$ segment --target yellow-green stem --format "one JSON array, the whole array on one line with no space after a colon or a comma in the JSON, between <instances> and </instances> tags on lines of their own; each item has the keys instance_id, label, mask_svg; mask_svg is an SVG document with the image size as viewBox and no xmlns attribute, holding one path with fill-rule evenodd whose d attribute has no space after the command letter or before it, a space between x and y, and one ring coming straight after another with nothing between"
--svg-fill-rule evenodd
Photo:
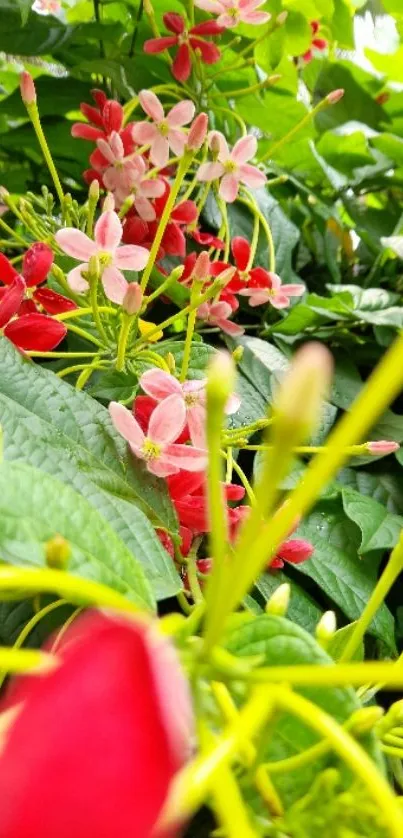
<instances>
[{"instance_id":1,"label":"yellow-green stem","mask_svg":"<svg viewBox=\"0 0 403 838\"><path fill-rule=\"evenodd\" d=\"M100 316L98 302L98 285L100 277L96 275L91 276L89 281L90 287L90 300L93 318L98 331L104 343L108 344L108 338Z\"/></svg>"},{"instance_id":2,"label":"yellow-green stem","mask_svg":"<svg viewBox=\"0 0 403 838\"><path fill-rule=\"evenodd\" d=\"M245 192L248 196L248 198L239 198L239 201L249 208L253 214L258 216L259 221L263 228L267 238L269 253L269 271L274 273L276 265L275 262L275 250L273 238L270 226L265 218L252 194L245 190Z\"/></svg>"},{"instance_id":3,"label":"yellow-green stem","mask_svg":"<svg viewBox=\"0 0 403 838\"><path fill-rule=\"evenodd\" d=\"M13 646L14 651L21 648L31 632L42 619L50 613L66 603L65 599L59 599L59 600L52 602L43 608L37 613L33 615L33 616L23 628L16 640ZM7 675L7 671L0 672L0 688L1 688Z\"/></svg>"},{"instance_id":4,"label":"yellow-green stem","mask_svg":"<svg viewBox=\"0 0 403 838\"><path fill-rule=\"evenodd\" d=\"M119 335L118 344L117 357L115 367L118 372L123 371L125 366L125 360L128 340L129 338L131 329L135 318L133 316L123 312L122 315L122 321Z\"/></svg>"},{"instance_id":5,"label":"yellow-green stem","mask_svg":"<svg viewBox=\"0 0 403 838\"><path fill-rule=\"evenodd\" d=\"M33 103L26 106L28 114L30 118L47 165L55 187L61 206L64 201L64 195L60 180L57 171L41 125L38 108L36 102Z\"/></svg>"},{"instance_id":6,"label":"yellow-green stem","mask_svg":"<svg viewBox=\"0 0 403 838\"><path fill-rule=\"evenodd\" d=\"M197 309L190 312L188 318L186 336L181 369L180 380L183 383L186 379L187 375L189 366L191 351L192 342L195 326L197 315Z\"/></svg>"}]
</instances>

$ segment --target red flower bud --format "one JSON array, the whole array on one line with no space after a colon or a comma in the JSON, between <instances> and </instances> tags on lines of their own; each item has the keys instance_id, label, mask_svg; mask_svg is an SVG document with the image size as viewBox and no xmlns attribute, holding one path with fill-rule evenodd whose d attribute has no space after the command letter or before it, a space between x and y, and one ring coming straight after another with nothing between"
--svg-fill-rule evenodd
<instances>
[{"instance_id":1,"label":"red flower bud","mask_svg":"<svg viewBox=\"0 0 403 838\"><path fill-rule=\"evenodd\" d=\"M23 71L20 75L20 87L21 95L23 102L26 106L30 105L36 102L36 91L34 81L31 75L28 71Z\"/></svg>"},{"instance_id":2,"label":"red flower bud","mask_svg":"<svg viewBox=\"0 0 403 838\"><path fill-rule=\"evenodd\" d=\"M27 251L24 256L22 274L28 287L39 285L46 280L53 261L53 251L48 245L42 242L36 242Z\"/></svg>"},{"instance_id":3,"label":"red flower bud","mask_svg":"<svg viewBox=\"0 0 403 838\"><path fill-rule=\"evenodd\" d=\"M326 99L328 103L328 104L333 105L339 102L343 97L345 92L344 89L340 88L341 89L336 89L332 91L327 95Z\"/></svg>"}]
</instances>

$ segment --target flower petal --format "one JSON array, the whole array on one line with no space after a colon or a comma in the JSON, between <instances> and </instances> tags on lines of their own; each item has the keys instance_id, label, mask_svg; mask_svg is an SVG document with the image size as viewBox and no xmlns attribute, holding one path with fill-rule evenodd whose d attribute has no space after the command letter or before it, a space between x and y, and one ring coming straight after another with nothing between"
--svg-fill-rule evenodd
<instances>
[{"instance_id":1,"label":"flower petal","mask_svg":"<svg viewBox=\"0 0 403 838\"><path fill-rule=\"evenodd\" d=\"M60 230L55 234L55 238L58 244L65 253L70 256L81 261L88 261L90 257L97 252L97 246L86 234L79 230L72 228L65 228Z\"/></svg>"},{"instance_id":2,"label":"flower petal","mask_svg":"<svg viewBox=\"0 0 403 838\"><path fill-rule=\"evenodd\" d=\"M177 103L168 113L166 120L169 126L173 128L176 127L180 127L189 123L193 119L195 112L195 104L190 100L186 100Z\"/></svg>"},{"instance_id":3,"label":"flower petal","mask_svg":"<svg viewBox=\"0 0 403 838\"><path fill-rule=\"evenodd\" d=\"M76 303L70 299L48 288L38 288L33 295L34 300L45 309L46 313L53 315L76 309L77 307Z\"/></svg>"},{"instance_id":4,"label":"flower petal","mask_svg":"<svg viewBox=\"0 0 403 838\"><path fill-rule=\"evenodd\" d=\"M13 266L7 257L2 253L0 253L0 281L6 285L10 285L17 276L19 275L17 270Z\"/></svg>"},{"instance_id":5,"label":"flower petal","mask_svg":"<svg viewBox=\"0 0 403 838\"><path fill-rule=\"evenodd\" d=\"M287 308L290 304L290 300L286 294L283 294L280 290L280 292L274 295L269 296L269 301L274 308L279 309Z\"/></svg>"},{"instance_id":6,"label":"flower petal","mask_svg":"<svg viewBox=\"0 0 403 838\"><path fill-rule=\"evenodd\" d=\"M156 214L154 209L150 201L146 197L142 196L137 196L134 202L134 206L138 214L143 221L147 222L151 222L155 220Z\"/></svg>"},{"instance_id":7,"label":"flower petal","mask_svg":"<svg viewBox=\"0 0 403 838\"><path fill-rule=\"evenodd\" d=\"M245 271L247 267L248 262L251 250L249 242L244 238L240 236L237 236L232 239L231 248L232 253L237 268L241 271Z\"/></svg>"},{"instance_id":8,"label":"flower petal","mask_svg":"<svg viewBox=\"0 0 403 838\"><path fill-rule=\"evenodd\" d=\"M227 202L230 203L234 202L238 194L239 187L239 183L238 179L235 174L229 173L224 175L220 185L219 192L220 197Z\"/></svg>"},{"instance_id":9,"label":"flower petal","mask_svg":"<svg viewBox=\"0 0 403 838\"><path fill-rule=\"evenodd\" d=\"M134 449L141 448L144 442L145 436L139 424L130 411L128 410L122 405L116 402L111 402L109 405L109 411L114 427L118 432Z\"/></svg>"},{"instance_id":10,"label":"flower petal","mask_svg":"<svg viewBox=\"0 0 403 838\"><path fill-rule=\"evenodd\" d=\"M155 368L147 371L141 376L139 382L141 387L147 395L158 401L162 400L173 394L177 394L183 398L181 385L175 377L159 369Z\"/></svg>"},{"instance_id":11,"label":"flower petal","mask_svg":"<svg viewBox=\"0 0 403 838\"><path fill-rule=\"evenodd\" d=\"M169 156L169 144L167 138L159 133L157 133L152 142L150 152L150 161L156 166L160 168L165 168L168 162Z\"/></svg>"},{"instance_id":12,"label":"flower petal","mask_svg":"<svg viewBox=\"0 0 403 838\"><path fill-rule=\"evenodd\" d=\"M203 405L199 404L187 410L187 420L191 442L196 448L205 449L206 447L206 410Z\"/></svg>"},{"instance_id":13,"label":"flower petal","mask_svg":"<svg viewBox=\"0 0 403 838\"><path fill-rule=\"evenodd\" d=\"M195 6L200 9L214 14L218 14L222 13L223 9L223 4L217 0L195 0Z\"/></svg>"},{"instance_id":14,"label":"flower petal","mask_svg":"<svg viewBox=\"0 0 403 838\"><path fill-rule=\"evenodd\" d=\"M25 281L18 273L11 284L5 289L0 299L0 328L3 328L8 322L18 311L23 300L26 288Z\"/></svg>"},{"instance_id":15,"label":"flower petal","mask_svg":"<svg viewBox=\"0 0 403 838\"><path fill-rule=\"evenodd\" d=\"M173 32L178 35L182 34L185 29L185 22L183 16L177 13L173 12L168 12L163 15L163 20L166 27L169 31Z\"/></svg>"},{"instance_id":16,"label":"flower petal","mask_svg":"<svg viewBox=\"0 0 403 838\"><path fill-rule=\"evenodd\" d=\"M247 135L237 141L234 146L231 153L231 159L239 164L243 164L255 156L257 148L257 140L255 136L251 135Z\"/></svg>"},{"instance_id":17,"label":"flower petal","mask_svg":"<svg viewBox=\"0 0 403 838\"><path fill-rule=\"evenodd\" d=\"M67 275L67 281L70 288L74 291L78 293L86 292L89 288L89 284L87 280L82 276L82 272L88 272L88 263L84 263L71 270Z\"/></svg>"},{"instance_id":18,"label":"flower petal","mask_svg":"<svg viewBox=\"0 0 403 838\"><path fill-rule=\"evenodd\" d=\"M186 82L189 77L191 70L191 63L189 46L186 42L180 45L172 66L172 72L177 81Z\"/></svg>"},{"instance_id":19,"label":"flower petal","mask_svg":"<svg viewBox=\"0 0 403 838\"><path fill-rule=\"evenodd\" d=\"M10 322L4 329L5 336L20 349L28 351L52 351L63 339L67 333L67 328L64 324L46 315L37 313L29 313L18 318Z\"/></svg>"},{"instance_id":20,"label":"flower petal","mask_svg":"<svg viewBox=\"0 0 403 838\"><path fill-rule=\"evenodd\" d=\"M202 471L206 468L208 459L207 451L191 446L179 444L171 444L166 446L164 453L164 459L171 464L187 471L196 472Z\"/></svg>"},{"instance_id":21,"label":"flower petal","mask_svg":"<svg viewBox=\"0 0 403 838\"><path fill-rule=\"evenodd\" d=\"M97 146L99 150L103 156L109 163L114 164L116 156L109 143L103 138L97 140Z\"/></svg>"},{"instance_id":22,"label":"flower petal","mask_svg":"<svg viewBox=\"0 0 403 838\"><path fill-rule=\"evenodd\" d=\"M258 12L253 11L242 13L241 18L242 22L246 24L253 25L260 25L265 23L269 21L271 17L270 13L263 12Z\"/></svg>"},{"instance_id":23,"label":"flower petal","mask_svg":"<svg viewBox=\"0 0 403 838\"><path fill-rule=\"evenodd\" d=\"M226 334L233 336L240 336L245 332L244 328L233 322L226 319L217 319L216 322L219 327Z\"/></svg>"},{"instance_id":24,"label":"flower petal","mask_svg":"<svg viewBox=\"0 0 403 838\"><path fill-rule=\"evenodd\" d=\"M281 286L282 292L289 296L302 296L306 289L302 284L287 284Z\"/></svg>"},{"instance_id":25,"label":"flower petal","mask_svg":"<svg viewBox=\"0 0 403 838\"><path fill-rule=\"evenodd\" d=\"M101 279L105 294L109 300L120 305L122 304L125 295L128 288L129 284L121 272L116 267L110 266L104 269Z\"/></svg>"},{"instance_id":26,"label":"flower petal","mask_svg":"<svg viewBox=\"0 0 403 838\"><path fill-rule=\"evenodd\" d=\"M114 262L115 267L124 270L140 271L144 269L148 261L149 255L149 251L143 247L135 245L125 245L119 247L116 252Z\"/></svg>"},{"instance_id":27,"label":"flower petal","mask_svg":"<svg viewBox=\"0 0 403 838\"><path fill-rule=\"evenodd\" d=\"M223 165L219 162L210 162L201 164L198 170L197 175L197 180L207 182L214 180L222 176L225 171Z\"/></svg>"},{"instance_id":28,"label":"flower petal","mask_svg":"<svg viewBox=\"0 0 403 838\"><path fill-rule=\"evenodd\" d=\"M164 458L163 453L158 459L156 458L147 461L147 470L151 473L158 477L163 478L173 475L178 473L179 469L174 465L168 462Z\"/></svg>"},{"instance_id":29,"label":"flower petal","mask_svg":"<svg viewBox=\"0 0 403 838\"><path fill-rule=\"evenodd\" d=\"M164 50L176 45L177 41L177 37L173 36L166 36L160 38L150 39L145 41L143 47L145 53L150 54L156 54L164 51Z\"/></svg>"},{"instance_id":30,"label":"flower petal","mask_svg":"<svg viewBox=\"0 0 403 838\"><path fill-rule=\"evenodd\" d=\"M254 166L247 164L242 164L239 168L239 179L249 187L253 189L258 189L265 185L266 181L266 175Z\"/></svg>"},{"instance_id":31,"label":"flower petal","mask_svg":"<svg viewBox=\"0 0 403 838\"><path fill-rule=\"evenodd\" d=\"M112 211L107 211L102 214L96 223L94 231L94 238L99 249L114 252L121 240L123 231L121 222L117 214Z\"/></svg>"},{"instance_id":32,"label":"flower petal","mask_svg":"<svg viewBox=\"0 0 403 838\"><path fill-rule=\"evenodd\" d=\"M146 114L155 122L161 122L164 118L164 110L158 96L150 90L142 90L139 94L139 101Z\"/></svg>"},{"instance_id":33,"label":"flower petal","mask_svg":"<svg viewBox=\"0 0 403 838\"><path fill-rule=\"evenodd\" d=\"M186 420L186 411L183 396L175 394L169 396L159 403L153 412L150 419L147 435L152 441L158 444L166 444L174 442L179 436L185 426Z\"/></svg>"},{"instance_id":34,"label":"flower petal","mask_svg":"<svg viewBox=\"0 0 403 838\"><path fill-rule=\"evenodd\" d=\"M176 156L181 156L183 153L187 138L185 134L179 129L171 129L168 133L168 141L170 146L172 150Z\"/></svg>"},{"instance_id":35,"label":"flower petal","mask_svg":"<svg viewBox=\"0 0 403 838\"><path fill-rule=\"evenodd\" d=\"M155 124L144 121L134 125L132 133L133 140L137 143L142 145L151 143L155 138L158 132L158 130Z\"/></svg>"},{"instance_id":36,"label":"flower petal","mask_svg":"<svg viewBox=\"0 0 403 838\"><path fill-rule=\"evenodd\" d=\"M220 60L221 55L220 51L216 45L210 42L206 41L201 38L194 37L190 37L190 43L193 50L199 50L201 54L201 59L205 64L209 65L213 64Z\"/></svg>"}]
</instances>

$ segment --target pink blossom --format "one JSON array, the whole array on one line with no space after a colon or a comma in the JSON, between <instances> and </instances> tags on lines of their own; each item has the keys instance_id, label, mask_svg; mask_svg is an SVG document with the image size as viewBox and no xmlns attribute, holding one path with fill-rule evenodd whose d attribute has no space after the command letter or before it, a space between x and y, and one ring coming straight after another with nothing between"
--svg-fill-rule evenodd
<instances>
[{"instance_id":1,"label":"pink blossom","mask_svg":"<svg viewBox=\"0 0 403 838\"><path fill-rule=\"evenodd\" d=\"M187 423L191 440L194 446L204 448L206 444L205 435L206 409L206 379L179 382L174 376L159 369L154 368L147 371L140 377L140 384L144 392L158 402L163 400L172 395L176 395L184 404ZM227 401L226 412L228 416L237 411L240 405L240 398L234 395Z\"/></svg>"},{"instance_id":2,"label":"pink blossom","mask_svg":"<svg viewBox=\"0 0 403 838\"><path fill-rule=\"evenodd\" d=\"M244 329L237 324L229 320L233 310L229 302L222 301L206 302L202 303L197 310L197 316L212 325L217 326L225 333L231 336L239 336L244 333Z\"/></svg>"},{"instance_id":3,"label":"pink blossom","mask_svg":"<svg viewBox=\"0 0 403 838\"><path fill-rule=\"evenodd\" d=\"M57 0L35 0L31 8L38 13L44 15L48 15L50 14L55 15L61 11L61 3Z\"/></svg>"},{"instance_id":4,"label":"pink blossom","mask_svg":"<svg viewBox=\"0 0 403 838\"><path fill-rule=\"evenodd\" d=\"M255 156L257 148L257 141L254 136L248 135L238 140L230 153L225 137L220 132L216 131L210 134L210 147L217 148L218 152L216 161L202 164L198 170L197 177L199 181L210 181L222 178L219 190L219 196L228 202L232 202L237 198L240 182L253 189L261 188L266 182L266 175L255 167L246 162Z\"/></svg>"},{"instance_id":5,"label":"pink blossom","mask_svg":"<svg viewBox=\"0 0 403 838\"><path fill-rule=\"evenodd\" d=\"M93 256L98 256L102 272L102 282L105 293L110 301L121 304L125 296L129 284L120 270L140 271L146 266L149 256L148 250L142 247L134 245L119 246L122 238L122 225L118 216L115 212L109 210L100 216L95 226L94 237L94 242L84 233L76 228L65 228L58 231L55 237L57 242L64 252L75 259L84 261L69 272L67 279L72 290L80 293L88 290L89 285L83 274L88 271L88 260Z\"/></svg>"},{"instance_id":6,"label":"pink blossom","mask_svg":"<svg viewBox=\"0 0 403 838\"><path fill-rule=\"evenodd\" d=\"M399 443L395 441L381 440L371 441L366 444L366 447L369 453L375 455L386 455L394 453L400 449Z\"/></svg>"},{"instance_id":7,"label":"pink blossom","mask_svg":"<svg viewBox=\"0 0 403 838\"><path fill-rule=\"evenodd\" d=\"M217 24L225 28L233 28L240 23L255 25L259 25L265 23L270 19L271 15L265 12L255 11L266 2L263 0L195 0L195 5L199 8L210 13L217 14Z\"/></svg>"},{"instance_id":8,"label":"pink blossom","mask_svg":"<svg viewBox=\"0 0 403 838\"><path fill-rule=\"evenodd\" d=\"M153 411L150 418L146 436L132 413L120 404L112 401L109 406L110 414L115 428L126 440L135 456L145 461L148 471L159 477L165 477L177 473L181 469L186 471L197 472L205 469L207 462L207 454L205 450L183 444L179 444L174 442L180 435L186 423L186 411L185 402L182 395L173 393L158 404Z\"/></svg>"},{"instance_id":9,"label":"pink blossom","mask_svg":"<svg viewBox=\"0 0 403 838\"><path fill-rule=\"evenodd\" d=\"M290 304L290 297L300 296L304 293L305 289L302 284L290 284L282 285L280 277L272 272L261 271L258 278L250 282L248 288L244 288L238 291L239 296L240 295L249 297L249 306L254 307L264 304L269 303L277 309L287 308Z\"/></svg>"},{"instance_id":10,"label":"pink blossom","mask_svg":"<svg viewBox=\"0 0 403 838\"><path fill-rule=\"evenodd\" d=\"M165 185L161 179L150 179L145 177L147 166L143 158L139 155L131 155L125 156L124 145L120 136L117 132L112 132L108 141L101 138L96 141L99 150L107 162L107 168L102 171L102 176L105 187L113 192L117 206L120 206L129 195L133 195L135 208L141 218L145 221L153 221L156 217L155 210L149 199L159 197L164 193Z\"/></svg>"},{"instance_id":11,"label":"pink blossom","mask_svg":"<svg viewBox=\"0 0 403 838\"><path fill-rule=\"evenodd\" d=\"M139 101L146 114L151 118L153 122L141 122L133 127L133 139L140 144L151 144L150 159L152 163L160 168L167 166L169 157L170 148L176 156L182 156L187 138L186 134L181 128L192 120L195 112L195 106L189 99L179 102L165 115L163 107L158 97L152 91L144 90L139 93Z\"/></svg>"}]
</instances>

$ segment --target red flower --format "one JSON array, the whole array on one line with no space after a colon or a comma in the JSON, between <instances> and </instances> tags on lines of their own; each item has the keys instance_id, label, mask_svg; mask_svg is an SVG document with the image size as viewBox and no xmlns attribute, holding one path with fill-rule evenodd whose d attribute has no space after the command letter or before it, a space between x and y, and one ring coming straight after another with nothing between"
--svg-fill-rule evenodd
<instances>
[{"instance_id":1,"label":"red flower","mask_svg":"<svg viewBox=\"0 0 403 838\"><path fill-rule=\"evenodd\" d=\"M180 470L180 472L167 478L168 489L181 525L189 528L195 533L208 533L210 528L208 519L207 500L205 489L205 475L201 473L191 475ZM245 491L243 487L233 484L224 484L223 488L226 501L239 501L244 497ZM227 511L229 524L231 529L234 520L237 516L238 510L228 507Z\"/></svg>"},{"instance_id":2,"label":"red flower","mask_svg":"<svg viewBox=\"0 0 403 838\"><path fill-rule=\"evenodd\" d=\"M292 564L299 564L309 559L312 555L314 551L314 546L309 542L302 539L291 539L283 543L278 549L276 556L269 564L268 569L276 569L284 567L284 562L288 562Z\"/></svg>"},{"instance_id":3,"label":"red flower","mask_svg":"<svg viewBox=\"0 0 403 838\"><path fill-rule=\"evenodd\" d=\"M80 108L81 112L88 120L90 124L80 122L72 124L71 133L74 138L81 138L95 142L99 139L107 140L112 132L117 132L120 136L125 147L126 154L132 153L134 147L134 143L132 139L132 125L128 125L123 129L123 122L124 114L122 106L115 99L108 100L104 92L99 90L92 90L91 94L97 106L95 107L86 103L81 103Z\"/></svg>"},{"instance_id":4,"label":"red flower","mask_svg":"<svg viewBox=\"0 0 403 838\"><path fill-rule=\"evenodd\" d=\"M49 316L32 311L25 313L23 298L26 290L24 279L17 274L11 283L6 288L0 289L0 328L8 339L21 350L32 351L51 351L62 341L67 332L66 326L62 323L53 319ZM15 316L21 311L20 317Z\"/></svg>"},{"instance_id":5,"label":"red flower","mask_svg":"<svg viewBox=\"0 0 403 838\"><path fill-rule=\"evenodd\" d=\"M195 229L191 234L192 238L199 244L204 248L209 247L213 247L218 250L224 249L225 245L223 241L210 233L199 231L201 230Z\"/></svg>"},{"instance_id":6,"label":"red flower","mask_svg":"<svg viewBox=\"0 0 403 838\"><path fill-rule=\"evenodd\" d=\"M0 253L0 282L8 286L18 277L22 278L24 285L24 292L19 311L21 315L37 311L36 302L49 314L57 314L77 308L76 304L66 297L46 288L37 289L37 286L45 282L53 261L53 251L48 245L42 242L37 242L32 245L24 255L21 276L4 254ZM25 294L29 288L29 295Z\"/></svg>"},{"instance_id":7,"label":"red flower","mask_svg":"<svg viewBox=\"0 0 403 838\"><path fill-rule=\"evenodd\" d=\"M164 14L163 19L165 26L173 35L147 40L144 44L144 52L153 54L162 52L174 46L178 47L172 67L172 73L178 81L185 82L189 77L191 70L191 53L199 49L202 61L206 64L214 64L220 59L220 50L212 43L199 36L221 34L225 29L212 20L208 20L191 28L188 32L182 15L173 12Z\"/></svg>"},{"instance_id":8,"label":"red flower","mask_svg":"<svg viewBox=\"0 0 403 838\"><path fill-rule=\"evenodd\" d=\"M302 58L305 63L309 63L313 59L314 55L313 48L319 51L325 51L328 45L328 41L325 39L316 37L317 32L319 31L320 25L319 21L314 20L310 22L313 37L311 42L311 46L306 53L302 55Z\"/></svg>"},{"instance_id":9,"label":"red flower","mask_svg":"<svg viewBox=\"0 0 403 838\"><path fill-rule=\"evenodd\" d=\"M162 239L158 260L162 259L165 254L174 255L184 258L186 253L186 241L183 229L187 225L195 222L198 214L194 201L186 200L176 206L172 211ZM170 188L167 183L164 194L154 200L154 207L156 214L156 221L150 222L145 222L137 216L133 211L127 215L124 226L123 241L130 244L140 244L150 249L156 233L160 219L170 194Z\"/></svg>"},{"instance_id":10,"label":"red flower","mask_svg":"<svg viewBox=\"0 0 403 838\"><path fill-rule=\"evenodd\" d=\"M188 757L192 727L192 716L188 689L172 646L149 623L97 614L81 618L67 636L69 641L59 653L60 664L43 675L26 677L16 688L17 716L11 726L0 759L0 834L6 838L73 838L132 836L151 838L173 779ZM173 828L171 838L179 832Z\"/></svg>"}]
</instances>

